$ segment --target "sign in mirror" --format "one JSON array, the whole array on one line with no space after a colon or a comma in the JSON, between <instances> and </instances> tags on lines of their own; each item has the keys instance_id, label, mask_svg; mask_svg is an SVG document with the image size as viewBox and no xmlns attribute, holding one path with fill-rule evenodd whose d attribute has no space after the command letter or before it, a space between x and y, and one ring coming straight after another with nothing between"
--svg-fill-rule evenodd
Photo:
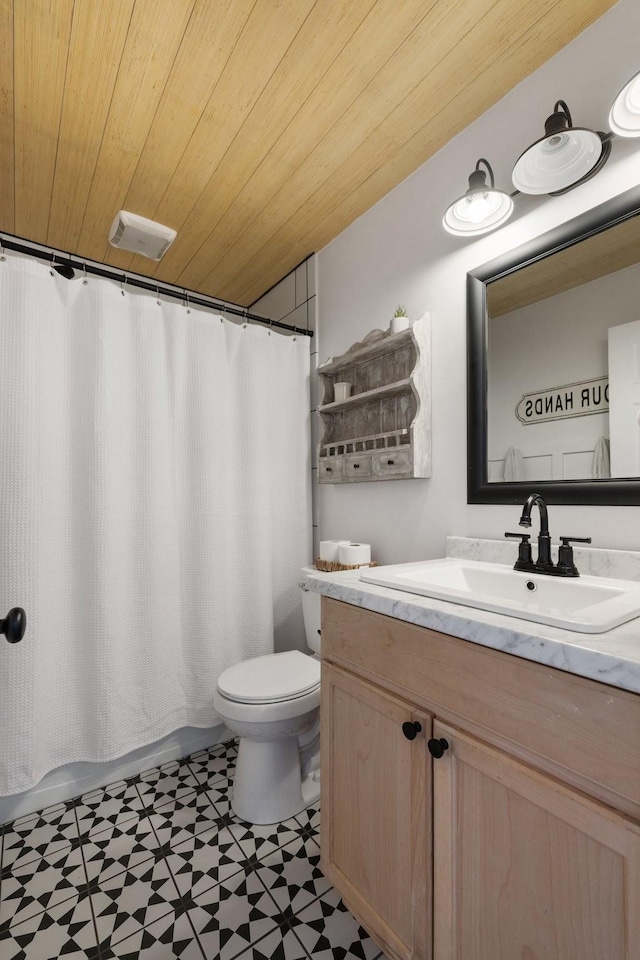
<instances>
[{"instance_id":1,"label":"sign in mirror","mask_svg":"<svg viewBox=\"0 0 640 960\"><path fill-rule=\"evenodd\" d=\"M640 477L640 217L636 216L487 284L487 482L594 480Z\"/></svg>"}]
</instances>

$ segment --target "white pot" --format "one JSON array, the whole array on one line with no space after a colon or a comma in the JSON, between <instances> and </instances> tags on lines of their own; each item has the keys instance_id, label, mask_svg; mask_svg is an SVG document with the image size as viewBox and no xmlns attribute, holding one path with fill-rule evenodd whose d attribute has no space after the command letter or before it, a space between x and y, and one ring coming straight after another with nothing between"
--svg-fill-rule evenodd
<instances>
[{"instance_id":1,"label":"white pot","mask_svg":"<svg viewBox=\"0 0 640 960\"><path fill-rule=\"evenodd\" d=\"M348 382L336 382L334 385L334 401L343 401L351 396L352 385Z\"/></svg>"},{"instance_id":2,"label":"white pot","mask_svg":"<svg viewBox=\"0 0 640 960\"><path fill-rule=\"evenodd\" d=\"M396 333L406 329L409 327L409 320L407 316L394 316L391 320L390 327L391 333Z\"/></svg>"}]
</instances>

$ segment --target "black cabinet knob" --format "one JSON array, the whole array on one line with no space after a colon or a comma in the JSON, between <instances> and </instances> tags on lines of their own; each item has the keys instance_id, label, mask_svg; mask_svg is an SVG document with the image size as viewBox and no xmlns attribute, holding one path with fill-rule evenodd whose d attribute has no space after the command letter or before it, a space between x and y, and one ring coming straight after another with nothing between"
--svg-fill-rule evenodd
<instances>
[{"instance_id":1,"label":"black cabinet knob","mask_svg":"<svg viewBox=\"0 0 640 960\"><path fill-rule=\"evenodd\" d=\"M359 469L360 465L359 463L355 463L354 465L353 463L353 468L355 469Z\"/></svg>"},{"instance_id":2,"label":"black cabinet knob","mask_svg":"<svg viewBox=\"0 0 640 960\"><path fill-rule=\"evenodd\" d=\"M332 468L330 467L326 467L326 472L332 472Z\"/></svg>"},{"instance_id":3,"label":"black cabinet knob","mask_svg":"<svg viewBox=\"0 0 640 960\"><path fill-rule=\"evenodd\" d=\"M21 608L12 608L9 612L4 620L0 620L0 632L6 636L8 642L12 643L16 643L22 640L26 629L26 616L25 611Z\"/></svg>"},{"instance_id":4,"label":"black cabinet knob","mask_svg":"<svg viewBox=\"0 0 640 960\"><path fill-rule=\"evenodd\" d=\"M429 751L434 758L438 759L442 757L444 753L449 747L448 741L444 738L437 739L433 738L428 740L427 744Z\"/></svg>"},{"instance_id":5,"label":"black cabinet knob","mask_svg":"<svg viewBox=\"0 0 640 960\"><path fill-rule=\"evenodd\" d=\"M387 459L387 464L390 465L394 465L394 461L395 462L393 459L389 459L388 461Z\"/></svg>"},{"instance_id":6,"label":"black cabinet knob","mask_svg":"<svg viewBox=\"0 0 640 960\"><path fill-rule=\"evenodd\" d=\"M421 724L418 722L405 721L402 725L402 731L405 737L409 740L413 740L416 738L417 734L421 732L422 728Z\"/></svg>"}]
</instances>

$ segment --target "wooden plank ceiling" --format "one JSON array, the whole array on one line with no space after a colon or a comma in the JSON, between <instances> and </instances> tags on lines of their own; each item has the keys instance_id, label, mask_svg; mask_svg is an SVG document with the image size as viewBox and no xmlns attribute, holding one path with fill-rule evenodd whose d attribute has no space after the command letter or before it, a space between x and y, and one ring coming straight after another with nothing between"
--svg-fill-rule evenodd
<instances>
[{"instance_id":1,"label":"wooden plank ceiling","mask_svg":"<svg viewBox=\"0 0 640 960\"><path fill-rule=\"evenodd\" d=\"M614 0L325 0L0 0L0 230L242 304L249 304L307 255L323 246L519 82L614 4ZM179 236L160 264L113 249L107 243L108 228L120 208L173 226Z\"/></svg>"},{"instance_id":2,"label":"wooden plank ceiling","mask_svg":"<svg viewBox=\"0 0 640 960\"><path fill-rule=\"evenodd\" d=\"M489 317L496 318L626 268L640 263L640 216L633 217L514 272L488 285L487 292L487 309Z\"/></svg>"}]
</instances>

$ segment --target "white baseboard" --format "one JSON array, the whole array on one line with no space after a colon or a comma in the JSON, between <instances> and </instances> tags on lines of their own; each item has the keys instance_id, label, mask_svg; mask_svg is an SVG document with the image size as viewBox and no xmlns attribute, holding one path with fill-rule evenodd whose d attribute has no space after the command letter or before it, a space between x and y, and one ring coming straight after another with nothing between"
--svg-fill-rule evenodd
<instances>
[{"instance_id":1,"label":"white baseboard","mask_svg":"<svg viewBox=\"0 0 640 960\"><path fill-rule=\"evenodd\" d=\"M233 736L223 724L212 728L199 729L191 727L183 728L154 743L107 763L75 763L58 768L45 776L37 786L26 792L0 798L0 824L5 823L81 795L90 791L138 774L144 771L225 741Z\"/></svg>"}]
</instances>

